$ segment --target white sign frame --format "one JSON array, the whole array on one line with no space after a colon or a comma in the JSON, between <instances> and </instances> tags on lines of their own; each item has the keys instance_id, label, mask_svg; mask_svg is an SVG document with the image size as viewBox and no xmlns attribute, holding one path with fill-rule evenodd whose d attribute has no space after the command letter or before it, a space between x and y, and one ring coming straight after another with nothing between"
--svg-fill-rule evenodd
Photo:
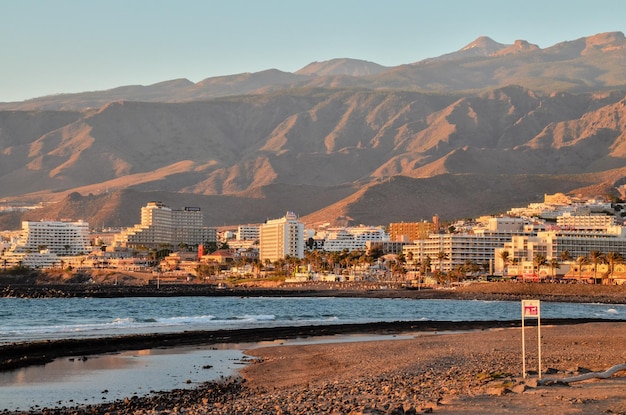
<instances>
[{"instance_id":1,"label":"white sign frame","mask_svg":"<svg viewBox=\"0 0 626 415\"><path fill-rule=\"evenodd\" d=\"M540 300L522 300L521 303L522 327L522 342L523 374L523 378L527 378L526 365L525 334L525 318L536 318L537 320L538 355L538 376L541 380L542 374L541 335L541 320L540 316L541 312Z\"/></svg>"}]
</instances>

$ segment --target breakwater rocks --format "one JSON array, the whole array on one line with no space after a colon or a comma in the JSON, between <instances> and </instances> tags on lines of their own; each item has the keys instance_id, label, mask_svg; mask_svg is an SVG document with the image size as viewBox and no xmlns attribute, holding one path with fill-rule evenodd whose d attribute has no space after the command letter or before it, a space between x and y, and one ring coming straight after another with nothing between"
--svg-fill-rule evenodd
<instances>
[{"instance_id":1,"label":"breakwater rocks","mask_svg":"<svg viewBox=\"0 0 626 415\"><path fill-rule=\"evenodd\" d=\"M419 289L409 289L398 286L397 288L369 283L348 283L318 284L314 283L298 284L278 284L272 287L248 286L223 286L211 284L165 284L158 286L151 284L143 285L81 284L32 284L6 283L0 282L0 297L31 298L46 298L91 297L100 298L133 297L196 296L239 296L243 297L262 296L315 297L313 296L391 298L437 299L481 300L492 301L500 300L513 301L529 298L555 302L581 302L615 304L626 304L626 285L617 286L570 284L498 282L494 283L475 283L448 288L436 289L431 288Z\"/></svg>"}]
</instances>

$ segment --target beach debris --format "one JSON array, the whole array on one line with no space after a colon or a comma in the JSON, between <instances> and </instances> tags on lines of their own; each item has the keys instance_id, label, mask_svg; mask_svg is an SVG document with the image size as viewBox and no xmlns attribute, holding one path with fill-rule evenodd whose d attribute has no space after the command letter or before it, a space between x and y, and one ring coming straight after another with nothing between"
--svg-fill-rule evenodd
<instances>
[{"instance_id":1,"label":"beach debris","mask_svg":"<svg viewBox=\"0 0 626 415\"><path fill-rule=\"evenodd\" d=\"M613 366L607 370L603 372L588 372L575 376L559 379L548 379L540 380L538 384L545 386L550 386L556 384L567 384L596 378L601 379L607 379L611 377L616 373L622 371L626 371L626 363L622 363Z\"/></svg>"}]
</instances>

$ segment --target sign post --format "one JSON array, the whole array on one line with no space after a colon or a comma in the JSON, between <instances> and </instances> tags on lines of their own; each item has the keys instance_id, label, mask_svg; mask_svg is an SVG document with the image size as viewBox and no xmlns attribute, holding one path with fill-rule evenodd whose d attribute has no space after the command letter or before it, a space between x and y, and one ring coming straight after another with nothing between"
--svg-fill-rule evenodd
<instances>
[{"instance_id":1,"label":"sign post","mask_svg":"<svg viewBox=\"0 0 626 415\"><path fill-rule=\"evenodd\" d=\"M526 378L527 373L526 368L525 336L525 318L536 318L537 320L538 351L538 376L540 380L542 375L541 354L541 335L540 312L540 300L522 300L522 343L523 365L523 378Z\"/></svg>"}]
</instances>

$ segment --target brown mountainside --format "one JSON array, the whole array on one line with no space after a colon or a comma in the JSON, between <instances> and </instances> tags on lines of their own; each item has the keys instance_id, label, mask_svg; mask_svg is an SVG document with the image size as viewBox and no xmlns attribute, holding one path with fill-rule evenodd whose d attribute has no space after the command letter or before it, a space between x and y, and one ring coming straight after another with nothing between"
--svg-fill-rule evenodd
<instances>
[{"instance_id":1,"label":"brown mountainside","mask_svg":"<svg viewBox=\"0 0 626 415\"><path fill-rule=\"evenodd\" d=\"M84 219L104 227L136 224L140 207L150 200L162 200L173 208L191 205L203 207L208 225L260 222L292 209L312 222L373 223L430 218L434 214L449 218L500 212L511 206L541 200L544 193L567 192L619 194L626 165L626 74L621 70L626 64L626 41L622 33L614 32L563 42L543 50L522 40L508 46L481 37L460 51L409 65L387 68L368 62L346 59L311 64L294 75L276 70L208 79L195 84L185 80L169 81L146 87L122 87L108 91L55 96L0 106L0 117L0 199L57 202L42 210L28 213L27 218ZM19 224L15 215L0 215L1 220Z\"/></svg>"}]
</instances>

